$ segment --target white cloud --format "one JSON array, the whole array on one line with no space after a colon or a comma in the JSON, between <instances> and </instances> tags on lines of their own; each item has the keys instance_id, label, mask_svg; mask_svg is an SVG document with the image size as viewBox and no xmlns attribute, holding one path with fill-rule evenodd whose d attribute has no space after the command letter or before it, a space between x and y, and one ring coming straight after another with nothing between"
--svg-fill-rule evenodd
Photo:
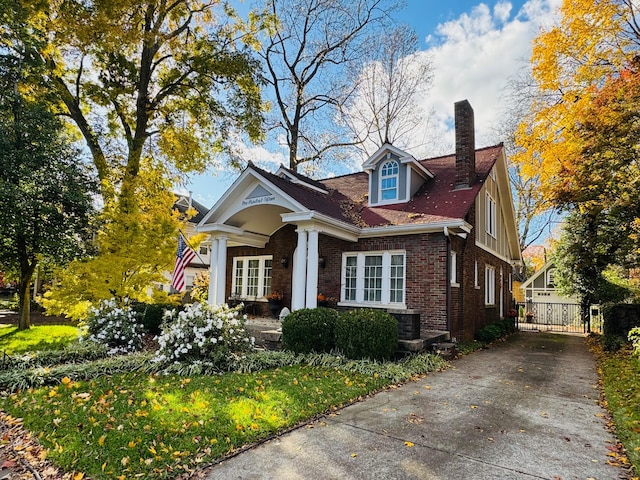
<instances>
[{"instance_id":1,"label":"white cloud","mask_svg":"<svg viewBox=\"0 0 640 480\"><path fill-rule=\"evenodd\" d=\"M429 48L417 55L430 55L433 61L434 80L432 88L425 97L423 108L434 113L425 132L415 136L414 147L407 149L417 158L453 152L454 139L453 124L453 103L467 98L475 110L476 143L478 147L494 144L502 140L493 135L493 127L499 124L500 114L504 107L504 89L510 77L514 76L529 61L532 41L542 28L548 28L555 20L554 14L563 0L527 0L518 11L514 11L512 2L499 0L491 7L484 3L478 3L470 12L464 13L457 18L440 24L434 34L427 36ZM239 145L244 158L273 171L279 163L288 164L282 145L249 147ZM218 177L213 188L210 179L206 182L208 187L202 189L194 182L193 189L202 195L194 196L210 204L231 184L231 171L222 177Z\"/></svg>"},{"instance_id":2,"label":"white cloud","mask_svg":"<svg viewBox=\"0 0 640 480\"><path fill-rule=\"evenodd\" d=\"M435 77L431 91L425 99L425 108L432 108L435 112L435 117L431 123L432 130L427 137L445 139L437 145L425 145L411 150L414 155L422 156L452 151L454 138L453 127L453 103L467 98L475 111L476 142L479 147L496 143L501 139L495 139L492 128L499 123L505 87L510 77L514 76L529 60L531 53L531 42L543 26L547 27L553 20L553 15L562 0L529 0L513 15L511 3L503 1L496 3L492 10L484 3L475 6L471 11L438 26L430 48L424 53L433 57Z\"/></svg>"}]
</instances>

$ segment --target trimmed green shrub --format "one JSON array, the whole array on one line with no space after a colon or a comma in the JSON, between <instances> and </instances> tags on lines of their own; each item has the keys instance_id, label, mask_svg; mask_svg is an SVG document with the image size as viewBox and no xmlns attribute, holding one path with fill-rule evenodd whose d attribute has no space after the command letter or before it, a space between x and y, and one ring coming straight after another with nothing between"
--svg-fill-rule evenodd
<instances>
[{"instance_id":1,"label":"trimmed green shrub","mask_svg":"<svg viewBox=\"0 0 640 480\"><path fill-rule=\"evenodd\" d=\"M602 336L600 340L603 350L607 352L616 352L622 348L626 343L625 338L621 336L616 334L607 333Z\"/></svg>"},{"instance_id":2,"label":"trimmed green shrub","mask_svg":"<svg viewBox=\"0 0 640 480\"><path fill-rule=\"evenodd\" d=\"M145 332L154 335L159 335L161 332L161 326L164 319L165 312L176 310L181 310L181 309L172 304L160 303L156 304L136 303L131 306L139 315L139 322L143 327Z\"/></svg>"},{"instance_id":3,"label":"trimmed green shrub","mask_svg":"<svg viewBox=\"0 0 640 480\"><path fill-rule=\"evenodd\" d=\"M630 330L636 327L640 327L640 305L636 304L616 304L614 305L607 305L602 308L603 320L603 331L604 335L610 334L626 338Z\"/></svg>"},{"instance_id":4,"label":"trimmed green shrub","mask_svg":"<svg viewBox=\"0 0 640 480\"><path fill-rule=\"evenodd\" d=\"M337 349L349 358L357 359L388 360L397 349L398 337L398 324L395 318L384 311L371 309L357 309L341 313L336 322L335 336Z\"/></svg>"},{"instance_id":5,"label":"trimmed green shrub","mask_svg":"<svg viewBox=\"0 0 640 480\"><path fill-rule=\"evenodd\" d=\"M491 343L515 331L515 326L511 320L507 318L487 325L478 330L475 334L475 339L480 342L486 344Z\"/></svg>"},{"instance_id":6,"label":"trimmed green shrub","mask_svg":"<svg viewBox=\"0 0 640 480\"><path fill-rule=\"evenodd\" d=\"M312 309L303 309L297 310L288 315L283 319L282 326L282 345L284 349L293 351L297 354L315 352L319 353L330 352L335 346L335 337L334 333L336 320L338 316L338 312L332 309L320 307Z\"/></svg>"}]
</instances>

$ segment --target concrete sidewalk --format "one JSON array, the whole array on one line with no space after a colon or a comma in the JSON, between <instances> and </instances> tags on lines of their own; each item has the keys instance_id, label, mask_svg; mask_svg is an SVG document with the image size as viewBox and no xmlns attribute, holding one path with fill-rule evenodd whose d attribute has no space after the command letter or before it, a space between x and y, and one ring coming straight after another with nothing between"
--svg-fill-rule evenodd
<instances>
[{"instance_id":1,"label":"concrete sidewalk","mask_svg":"<svg viewBox=\"0 0 640 480\"><path fill-rule=\"evenodd\" d=\"M607 446L615 444L615 438L606 430L605 411L598 404L599 395L595 362L587 348L583 337L540 333L518 333L506 342L454 361L453 368L381 393L307 426L265 443L213 467L209 473L208 480L221 479L377 479L465 480L480 479L586 479L609 480L624 478L625 471L607 464Z\"/></svg>"}]
</instances>

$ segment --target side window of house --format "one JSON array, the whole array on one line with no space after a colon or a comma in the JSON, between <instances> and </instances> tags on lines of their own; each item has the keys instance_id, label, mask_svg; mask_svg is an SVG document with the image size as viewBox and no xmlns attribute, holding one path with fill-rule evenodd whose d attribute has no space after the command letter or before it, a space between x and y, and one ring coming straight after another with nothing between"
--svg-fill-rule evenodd
<instances>
[{"instance_id":1,"label":"side window of house","mask_svg":"<svg viewBox=\"0 0 640 480\"><path fill-rule=\"evenodd\" d=\"M242 298L256 298L263 297L271 293L272 255L265 256L239 257L233 257L233 266L232 291L234 296Z\"/></svg>"},{"instance_id":2,"label":"side window of house","mask_svg":"<svg viewBox=\"0 0 640 480\"><path fill-rule=\"evenodd\" d=\"M491 266L487 265L485 268L485 305L495 305L495 268Z\"/></svg>"},{"instance_id":3,"label":"side window of house","mask_svg":"<svg viewBox=\"0 0 640 480\"><path fill-rule=\"evenodd\" d=\"M494 199L487 192L486 197L486 222L485 220L486 228L486 232L490 235L495 238L496 236L496 204Z\"/></svg>"},{"instance_id":4,"label":"side window of house","mask_svg":"<svg viewBox=\"0 0 640 480\"><path fill-rule=\"evenodd\" d=\"M399 167L397 161L388 161L383 164L380 173L380 200L385 201L390 200L394 200L398 198L398 185Z\"/></svg>"},{"instance_id":5,"label":"side window of house","mask_svg":"<svg viewBox=\"0 0 640 480\"><path fill-rule=\"evenodd\" d=\"M405 295L405 253L397 251L386 252L347 253L343 255L341 301L353 304L370 304L383 305L404 303Z\"/></svg>"},{"instance_id":6,"label":"side window of house","mask_svg":"<svg viewBox=\"0 0 640 480\"><path fill-rule=\"evenodd\" d=\"M202 255L204 255L208 254L208 247L205 245L201 245L199 249L199 253Z\"/></svg>"},{"instance_id":7,"label":"side window of house","mask_svg":"<svg viewBox=\"0 0 640 480\"><path fill-rule=\"evenodd\" d=\"M457 254L455 251L451 251L450 260L450 282L453 286L458 284L457 273Z\"/></svg>"},{"instance_id":8,"label":"side window of house","mask_svg":"<svg viewBox=\"0 0 640 480\"><path fill-rule=\"evenodd\" d=\"M477 288L481 287L480 286L479 282L478 265L478 261L476 260L474 264L474 286Z\"/></svg>"}]
</instances>

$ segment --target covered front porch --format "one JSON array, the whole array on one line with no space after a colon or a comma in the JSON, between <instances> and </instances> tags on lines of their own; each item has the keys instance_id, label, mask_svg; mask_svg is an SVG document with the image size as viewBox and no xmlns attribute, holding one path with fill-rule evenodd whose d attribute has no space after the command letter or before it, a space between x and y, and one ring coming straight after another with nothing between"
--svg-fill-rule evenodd
<instances>
[{"instance_id":1,"label":"covered front porch","mask_svg":"<svg viewBox=\"0 0 640 480\"><path fill-rule=\"evenodd\" d=\"M347 225L337 225L336 221L302 205L249 167L200 223L196 230L209 234L211 252L209 304L219 304L241 301L248 304L266 307L257 309L264 314L270 298L282 295L281 304L293 310L304 308L315 308L318 304L318 285L320 268L327 260L320 252L320 239L326 236L348 242L357 242L356 229ZM334 253L338 258L331 259L339 263L339 254Z\"/></svg>"}]
</instances>

